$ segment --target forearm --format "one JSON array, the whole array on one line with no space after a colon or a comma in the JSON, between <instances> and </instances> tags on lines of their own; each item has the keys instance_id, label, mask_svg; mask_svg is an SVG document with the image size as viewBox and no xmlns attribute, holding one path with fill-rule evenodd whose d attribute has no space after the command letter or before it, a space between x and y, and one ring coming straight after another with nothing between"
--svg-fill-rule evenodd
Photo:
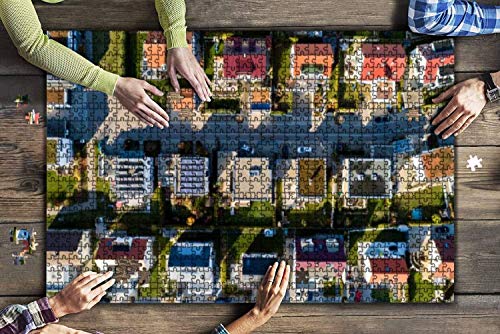
<instances>
[{"instance_id":1,"label":"forearm","mask_svg":"<svg viewBox=\"0 0 500 334\"><path fill-rule=\"evenodd\" d=\"M244 315L226 326L227 331L231 334L247 334L252 332L259 327L265 322L260 320L256 312L252 308L252 310L248 312Z\"/></svg>"},{"instance_id":2,"label":"forearm","mask_svg":"<svg viewBox=\"0 0 500 334\"><path fill-rule=\"evenodd\" d=\"M31 0L0 0L0 17L10 37L17 48L20 55L29 62L38 67L58 77L80 85L112 95L119 75L117 75L106 71L93 64L75 52L53 40L51 40L43 33L42 28Z\"/></svg>"},{"instance_id":3,"label":"forearm","mask_svg":"<svg viewBox=\"0 0 500 334\"><path fill-rule=\"evenodd\" d=\"M29 333L31 330L42 327L50 323L57 322L58 319L53 312L46 297L25 305L12 305L0 311L0 333L18 333L22 334Z\"/></svg>"},{"instance_id":4,"label":"forearm","mask_svg":"<svg viewBox=\"0 0 500 334\"><path fill-rule=\"evenodd\" d=\"M179 47L187 47L186 34L186 23L185 18L186 12L186 8L184 0L155 0L155 6L158 14L159 20L164 32L167 42L167 48L169 49Z\"/></svg>"},{"instance_id":5,"label":"forearm","mask_svg":"<svg viewBox=\"0 0 500 334\"><path fill-rule=\"evenodd\" d=\"M435 35L460 36L467 36L481 34L495 33L500 32L500 20L496 18L500 16L500 6L479 4L473 1L459 0L440 0L436 1L422 0L410 0L408 15L408 22L410 29L414 32Z\"/></svg>"}]
</instances>

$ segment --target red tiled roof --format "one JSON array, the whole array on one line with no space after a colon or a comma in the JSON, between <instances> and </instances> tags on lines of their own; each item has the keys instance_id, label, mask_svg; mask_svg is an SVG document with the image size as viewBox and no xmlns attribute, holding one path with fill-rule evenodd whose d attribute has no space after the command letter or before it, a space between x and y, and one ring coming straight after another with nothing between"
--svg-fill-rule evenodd
<instances>
[{"instance_id":1,"label":"red tiled roof","mask_svg":"<svg viewBox=\"0 0 500 334\"><path fill-rule=\"evenodd\" d=\"M395 273L400 274L398 273L404 274L408 273L408 269L405 258L395 259L382 259L373 258L369 259L371 267L371 273Z\"/></svg>"},{"instance_id":2,"label":"red tiled roof","mask_svg":"<svg viewBox=\"0 0 500 334\"><path fill-rule=\"evenodd\" d=\"M295 55L308 56L333 56L333 52L332 49L331 44L325 43L312 43L310 44L295 44L294 47L295 51Z\"/></svg>"},{"instance_id":3,"label":"red tiled roof","mask_svg":"<svg viewBox=\"0 0 500 334\"><path fill-rule=\"evenodd\" d=\"M455 175L454 174L454 151L452 147L441 147L428 152L421 155L424 167L424 171L426 178L433 180L433 179L451 176Z\"/></svg>"},{"instance_id":4,"label":"red tiled roof","mask_svg":"<svg viewBox=\"0 0 500 334\"><path fill-rule=\"evenodd\" d=\"M426 60L426 66L425 70L424 83L429 84L427 83L435 82L437 78L439 72L439 68L445 66L454 64L454 55L452 50L447 50L443 52L437 52L433 50L431 44L418 45L418 49L422 55Z\"/></svg>"},{"instance_id":5,"label":"red tiled roof","mask_svg":"<svg viewBox=\"0 0 500 334\"><path fill-rule=\"evenodd\" d=\"M369 81L377 79L383 79L395 81L401 80L405 71L406 65L406 54L402 45L398 44L376 44L366 43L362 45L362 52L364 56L363 66L361 80L365 81Z\"/></svg>"},{"instance_id":6,"label":"red tiled roof","mask_svg":"<svg viewBox=\"0 0 500 334\"><path fill-rule=\"evenodd\" d=\"M102 260L114 260L127 258L128 259L133 259L140 260L144 259L144 254L145 256L148 240L146 239L133 239L132 243L130 247L123 247L114 243L117 238L104 238L100 239L97 254L95 258Z\"/></svg>"},{"instance_id":7,"label":"red tiled roof","mask_svg":"<svg viewBox=\"0 0 500 334\"><path fill-rule=\"evenodd\" d=\"M266 74L266 56L262 54L253 55L247 54L240 54L236 55L228 54L223 56L224 62L224 77L229 78L235 78L239 75L245 74L249 75L253 78L264 78Z\"/></svg>"}]
</instances>

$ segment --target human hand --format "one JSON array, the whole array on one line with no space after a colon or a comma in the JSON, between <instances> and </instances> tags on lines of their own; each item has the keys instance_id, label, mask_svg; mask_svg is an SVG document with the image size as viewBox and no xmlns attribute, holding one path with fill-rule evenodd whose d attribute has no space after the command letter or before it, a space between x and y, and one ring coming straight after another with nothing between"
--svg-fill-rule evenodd
<instances>
[{"instance_id":1,"label":"human hand","mask_svg":"<svg viewBox=\"0 0 500 334\"><path fill-rule=\"evenodd\" d=\"M96 286L107 280L113 275L112 271L102 274L89 271L81 274L56 295L49 299L49 303L56 317L60 318L68 314L78 313L84 310L88 310L98 303L105 294L107 289L108 289L115 283L115 279L110 280L104 284L96 288Z\"/></svg>"},{"instance_id":2,"label":"human hand","mask_svg":"<svg viewBox=\"0 0 500 334\"><path fill-rule=\"evenodd\" d=\"M484 91L484 82L478 78L474 78L462 82L450 88L431 101L434 103L440 103L450 98L451 99L446 106L432 122L432 126L441 123L434 131L436 135L443 133L442 137L445 139L452 135L456 136L463 132L478 116L486 104L486 99Z\"/></svg>"},{"instance_id":3,"label":"human hand","mask_svg":"<svg viewBox=\"0 0 500 334\"><path fill-rule=\"evenodd\" d=\"M154 86L143 80L132 78L126 78L120 77L116 84L114 94L123 106L151 127L155 125L162 129L169 126L168 120L169 120L168 114L154 101L151 98L146 92L147 91L157 96L162 96L165 94Z\"/></svg>"},{"instance_id":4,"label":"human hand","mask_svg":"<svg viewBox=\"0 0 500 334\"><path fill-rule=\"evenodd\" d=\"M177 78L177 73L184 77L192 86L200 98L204 101L211 101L210 98L212 95L210 88L211 83L204 71L194 56L189 48L183 47L179 48L173 48L168 50L167 57L167 68L171 84L177 93L181 90Z\"/></svg>"},{"instance_id":5,"label":"human hand","mask_svg":"<svg viewBox=\"0 0 500 334\"><path fill-rule=\"evenodd\" d=\"M49 324L41 328L30 331L30 334L91 334L89 333L84 331L78 330L61 325L57 324Z\"/></svg>"}]
</instances>

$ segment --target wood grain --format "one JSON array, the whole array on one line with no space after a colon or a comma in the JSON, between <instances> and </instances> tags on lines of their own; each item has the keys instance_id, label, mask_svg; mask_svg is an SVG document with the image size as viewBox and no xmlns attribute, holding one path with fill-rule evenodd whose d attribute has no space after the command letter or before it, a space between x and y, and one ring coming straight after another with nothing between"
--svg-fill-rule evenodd
<instances>
[{"instance_id":1,"label":"wood grain","mask_svg":"<svg viewBox=\"0 0 500 334\"><path fill-rule=\"evenodd\" d=\"M45 223L41 222L39 223L4 223L0 224L0 271L1 275L0 296L45 295ZM25 265L14 265L14 261L13 252L19 253L23 247L22 243L17 244L10 241L10 232L14 227L21 228L25 228L31 231L33 228L36 233L36 240L39 244L34 253L27 258Z\"/></svg>"}]
</instances>

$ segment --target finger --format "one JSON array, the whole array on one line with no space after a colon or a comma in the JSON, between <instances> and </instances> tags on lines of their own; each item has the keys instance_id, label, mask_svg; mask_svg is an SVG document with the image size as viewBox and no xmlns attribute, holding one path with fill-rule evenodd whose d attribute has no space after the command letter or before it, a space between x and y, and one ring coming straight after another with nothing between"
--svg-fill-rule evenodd
<instances>
[{"instance_id":1,"label":"finger","mask_svg":"<svg viewBox=\"0 0 500 334\"><path fill-rule=\"evenodd\" d=\"M202 86L195 75L192 74L186 77L186 78L200 98L203 100L201 101L206 101L207 99L203 90Z\"/></svg>"},{"instance_id":2,"label":"finger","mask_svg":"<svg viewBox=\"0 0 500 334\"><path fill-rule=\"evenodd\" d=\"M143 88L148 91L157 96L163 96L164 94L163 92L156 87L146 81L143 81L144 85Z\"/></svg>"},{"instance_id":3,"label":"finger","mask_svg":"<svg viewBox=\"0 0 500 334\"><path fill-rule=\"evenodd\" d=\"M455 134L455 136L457 136L461 134L464 130L468 128L469 125L474 121L477 116L475 117L469 117L466 121L461 127Z\"/></svg>"},{"instance_id":4,"label":"finger","mask_svg":"<svg viewBox=\"0 0 500 334\"><path fill-rule=\"evenodd\" d=\"M438 135L448 128L452 126L463 114L463 110L461 109L456 109L454 113L453 113L437 127L434 131L435 134Z\"/></svg>"},{"instance_id":5,"label":"finger","mask_svg":"<svg viewBox=\"0 0 500 334\"><path fill-rule=\"evenodd\" d=\"M439 123L449 116L449 115L453 113L457 107L457 106L454 99L452 99L446 106L432 122L432 125L435 125Z\"/></svg>"},{"instance_id":6,"label":"finger","mask_svg":"<svg viewBox=\"0 0 500 334\"><path fill-rule=\"evenodd\" d=\"M146 106L153 110L155 118L158 121L164 126L169 126L168 122L169 118L169 117L165 110L162 108L154 101L148 96L146 98Z\"/></svg>"},{"instance_id":7,"label":"finger","mask_svg":"<svg viewBox=\"0 0 500 334\"><path fill-rule=\"evenodd\" d=\"M164 128L164 125L161 123L159 122L165 122L165 120L155 112L152 110L146 105L145 105L141 107L142 112L143 112L153 124L153 125L158 127L162 129Z\"/></svg>"},{"instance_id":8,"label":"finger","mask_svg":"<svg viewBox=\"0 0 500 334\"><path fill-rule=\"evenodd\" d=\"M96 273L91 271L87 271L85 272L84 272L78 276L74 279L73 283L77 283L81 281L83 279L91 275L96 274L98 273Z\"/></svg>"},{"instance_id":9,"label":"finger","mask_svg":"<svg viewBox=\"0 0 500 334\"><path fill-rule=\"evenodd\" d=\"M82 279L79 281L77 285L81 287L85 285L89 282L96 278L97 277L101 276L103 274L92 272L91 274L86 276Z\"/></svg>"},{"instance_id":10,"label":"finger","mask_svg":"<svg viewBox=\"0 0 500 334\"><path fill-rule=\"evenodd\" d=\"M92 300L97 296L101 294L114 285L115 281L115 279L112 279L107 282L91 291L90 296L92 299Z\"/></svg>"},{"instance_id":11,"label":"finger","mask_svg":"<svg viewBox=\"0 0 500 334\"><path fill-rule=\"evenodd\" d=\"M197 77L197 79L204 93L205 99L209 102L211 101L210 97L209 88L203 76L200 72L198 72Z\"/></svg>"},{"instance_id":12,"label":"finger","mask_svg":"<svg viewBox=\"0 0 500 334\"><path fill-rule=\"evenodd\" d=\"M274 279L273 286L273 292L276 293L279 291L281 284L281 283L286 266L286 262L282 260L277 271L277 273Z\"/></svg>"},{"instance_id":13,"label":"finger","mask_svg":"<svg viewBox=\"0 0 500 334\"><path fill-rule=\"evenodd\" d=\"M175 68L173 67L171 67L168 73L170 81L170 83L174 89L176 93L179 93L180 89L180 86L177 78L177 74Z\"/></svg>"},{"instance_id":14,"label":"finger","mask_svg":"<svg viewBox=\"0 0 500 334\"><path fill-rule=\"evenodd\" d=\"M285 292L288 287L290 272L290 265L286 265L285 271L282 279L280 284L280 288L283 293Z\"/></svg>"},{"instance_id":15,"label":"finger","mask_svg":"<svg viewBox=\"0 0 500 334\"><path fill-rule=\"evenodd\" d=\"M462 114L462 116L445 132L442 137L444 138L442 139L446 139L450 136L456 133L466 122L470 117L469 115Z\"/></svg>"},{"instance_id":16,"label":"finger","mask_svg":"<svg viewBox=\"0 0 500 334\"><path fill-rule=\"evenodd\" d=\"M93 307L106 295L107 291L104 291L97 295L88 303L87 308L89 310Z\"/></svg>"},{"instance_id":17,"label":"finger","mask_svg":"<svg viewBox=\"0 0 500 334\"><path fill-rule=\"evenodd\" d=\"M432 102L435 103L439 103L449 98L454 94L455 90L455 86L454 86L443 92L437 97L432 99Z\"/></svg>"},{"instance_id":18,"label":"finger","mask_svg":"<svg viewBox=\"0 0 500 334\"><path fill-rule=\"evenodd\" d=\"M154 122L150 118L145 112L139 109L138 108L135 112L135 114L138 118L149 126L152 127L154 126Z\"/></svg>"},{"instance_id":19,"label":"finger","mask_svg":"<svg viewBox=\"0 0 500 334\"><path fill-rule=\"evenodd\" d=\"M208 77L204 71L205 70L202 70L203 76L205 80L209 87L213 86L212 85L212 82L211 81ZM211 91L210 92L210 96L212 96L213 95Z\"/></svg>"},{"instance_id":20,"label":"finger","mask_svg":"<svg viewBox=\"0 0 500 334\"><path fill-rule=\"evenodd\" d=\"M108 271L107 273L101 274L85 284L85 285L82 286L93 288L98 285L107 280L111 277L113 276L113 271Z\"/></svg>"},{"instance_id":21,"label":"finger","mask_svg":"<svg viewBox=\"0 0 500 334\"><path fill-rule=\"evenodd\" d=\"M264 289L264 291L269 292L273 284L275 278L276 270L278 267L278 262L275 262L271 268L267 279L264 283L263 281Z\"/></svg>"}]
</instances>

